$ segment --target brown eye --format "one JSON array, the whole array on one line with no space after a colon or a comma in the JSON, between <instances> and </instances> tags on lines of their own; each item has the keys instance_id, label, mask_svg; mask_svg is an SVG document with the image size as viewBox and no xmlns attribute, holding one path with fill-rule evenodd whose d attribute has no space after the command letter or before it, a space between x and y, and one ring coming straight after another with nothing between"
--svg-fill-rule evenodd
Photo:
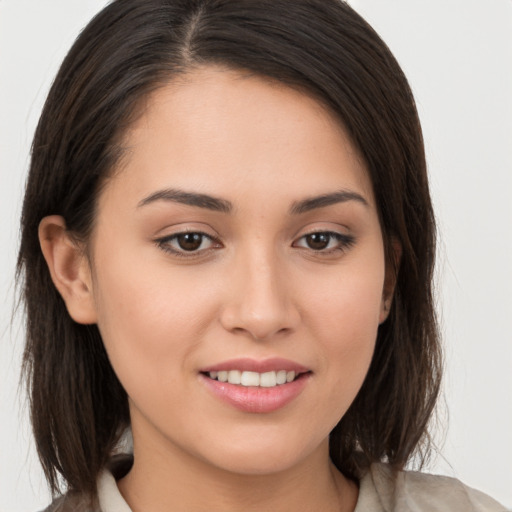
<instances>
[{"instance_id":1,"label":"brown eye","mask_svg":"<svg viewBox=\"0 0 512 512\"><path fill-rule=\"evenodd\" d=\"M305 236L305 240L308 247L314 250L322 250L328 247L330 242L332 238L331 234L327 233L313 233Z\"/></svg>"},{"instance_id":2,"label":"brown eye","mask_svg":"<svg viewBox=\"0 0 512 512\"><path fill-rule=\"evenodd\" d=\"M198 250L201 246L203 242L204 235L197 233L182 233L176 237L176 241L180 248L185 251L194 251Z\"/></svg>"},{"instance_id":3,"label":"brown eye","mask_svg":"<svg viewBox=\"0 0 512 512\"><path fill-rule=\"evenodd\" d=\"M350 248L355 242L355 238L351 235L328 231L318 231L301 236L292 246L309 250L326 255L336 252L342 252Z\"/></svg>"},{"instance_id":4,"label":"brown eye","mask_svg":"<svg viewBox=\"0 0 512 512\"><path fill-rule=\"evenodd\" d=\"M157 246L165 251L177 256L193 256L202 254L212 248L220 248L221 246L220 242L209 235L201 232L181 232L156 240Z\"/></svg>"}]
</instances>

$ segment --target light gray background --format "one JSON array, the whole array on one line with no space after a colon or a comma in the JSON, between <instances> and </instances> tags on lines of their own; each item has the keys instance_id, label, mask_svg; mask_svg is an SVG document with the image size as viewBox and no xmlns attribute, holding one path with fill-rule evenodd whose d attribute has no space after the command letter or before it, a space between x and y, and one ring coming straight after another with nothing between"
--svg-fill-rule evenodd
<instances>
[{"instance_id":1,"label":"light gray background","mask_svg":"<svg viewBox=\"0 0 512 512\"><path fill-rule=\"evenodd\" d=\"M454 476L512 506L512 280L512 0L354 0L350 3L371 23L389 45L403 67L415 93L424 129L433 195L441 234L438 273L438 297L446 350L445 402L448 413L440 416L448 428L438 428L440 454L428 470ZM18 319L10 327L14 293L13 274L18 241L18 220L31 138L44 99L59 64L82 26L105 4L105 0L0 0L0 445L0 512L36 511L49 501L33 449L22 393L16 390L23 338Z\"/></svg>"}]
</instances>

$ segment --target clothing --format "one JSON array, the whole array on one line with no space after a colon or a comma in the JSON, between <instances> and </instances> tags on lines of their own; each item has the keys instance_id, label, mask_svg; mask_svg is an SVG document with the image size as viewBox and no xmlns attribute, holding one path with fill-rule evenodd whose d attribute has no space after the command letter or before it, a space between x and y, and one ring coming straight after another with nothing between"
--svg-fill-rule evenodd
<instances>
[{"instance_id":1,"label":"clothing","mask_svg":"<svg viewBox=\"0 0 512 512\"><path fill-rule=\"evenodd\" d=\"M373 464L368 472L361 478L358 502L354 512L506 512L505 508L487 495L466 486L456 479L411 471L395 472L387 464ZM117 488L116 479L127 473L125 464L110 471L105 469L98 481L99 508L91 510L77 494L69 494L57 500L43 512L132 512Z\"/></svg>"}]
</instances>

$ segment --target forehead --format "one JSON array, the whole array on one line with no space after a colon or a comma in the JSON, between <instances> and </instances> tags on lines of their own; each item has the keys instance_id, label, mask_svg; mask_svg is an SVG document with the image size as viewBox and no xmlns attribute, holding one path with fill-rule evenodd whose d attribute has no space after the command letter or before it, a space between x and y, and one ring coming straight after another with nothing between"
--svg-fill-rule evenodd
<instances>
[{"instance_id":1,"label":"forehead","mask_svg":"<svg viewBox=\"0 0 512 512\"><path fill-rule=\"evenodd\" d=\"M179 77L150 95L141 105L137 119L125 134L122 142L124 153L122 172L115 174L138 184L138 188L147 192L169 180L168 185L199 188L223 196L227 185L243 184L253 186L253 193L257 193L266 178L271 181L262 192L268 193L268 187L293 189L297 185L297 193L302 193L300 186L310 188L311 194L324 192L323 188L343 185L361 190L372 200L372 187L363 161L338 118L319 101L312 96L278 82L245 72L211 67L198 69Z\"/></svg>"}]
</instances>

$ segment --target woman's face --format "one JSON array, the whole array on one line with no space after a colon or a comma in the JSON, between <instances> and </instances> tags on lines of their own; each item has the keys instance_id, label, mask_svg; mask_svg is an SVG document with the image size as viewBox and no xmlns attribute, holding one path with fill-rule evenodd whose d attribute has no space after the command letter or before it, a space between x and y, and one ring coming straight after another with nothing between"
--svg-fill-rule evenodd
<instances>
[{"instance_id":1,"label":"woman's face","mask_svg":"<svg viewBox=\"0 0 512 512\"><path fill-rule=\"evenodd\" d=\"M114 370L128 394L136 450L165 458L173 455L241 473L258 474L285 469L327 450L329 432L344 415L362 385L372 357L378 326L385 318L385 266L382 236L372 189L365 167L341 126L317 101L286 86L233 71L205 67L159 90L146 102L143 112L122 142L126 152L121 169L108 181L99 198L97 221L92 239L92 302L97 322Z\"/></svg>"}]
</instances>

